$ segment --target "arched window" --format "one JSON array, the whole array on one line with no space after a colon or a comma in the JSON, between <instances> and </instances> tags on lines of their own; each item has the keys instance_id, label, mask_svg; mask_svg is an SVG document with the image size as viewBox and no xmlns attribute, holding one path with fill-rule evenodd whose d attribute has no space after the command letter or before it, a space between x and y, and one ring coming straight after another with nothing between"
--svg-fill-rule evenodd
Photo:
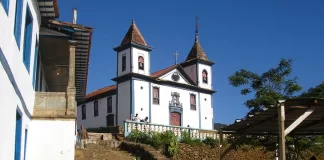
<instances>
[{"instance_id":1,"label":"arched window","mask_svg":"<svg viewBox=\"0 0 324 160\"><path fill-rule=\"evenodd\" d=\"M139 56L138 59L138 67L140 70L144 70L144 58L141 56Z\"/></svg>"},{"instance_id":2,"label":"arched window","mask_svg":"<svg viewBox=\"0 0 324 160\"><path fill-rule=\"evenodd\" d=\"M203 83L208 83L208 74L206 70L203 70L202 75L202 79Z\"/></svg>"}]
</instances>

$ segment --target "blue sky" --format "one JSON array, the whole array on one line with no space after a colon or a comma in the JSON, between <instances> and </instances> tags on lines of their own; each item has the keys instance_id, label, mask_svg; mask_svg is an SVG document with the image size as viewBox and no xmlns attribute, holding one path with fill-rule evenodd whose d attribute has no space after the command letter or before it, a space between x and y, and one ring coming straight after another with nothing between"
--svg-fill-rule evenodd
<instances>
[{"instance_id":1,"label":"blue sky","mask_svg":"<svg viewBox=\"0 0 324 160\"><path fill-rule=\"evenodd\" d=\"M261 73L278 64L281 58L290 58L294 59L292 76L298 76L298 81L305 90L322 82L324 78L324 9L324 1L319 0L305 1L290 0L284 1L274 0L268 1L252 0L246 1L238 0L234 1L230 0L217 1L167 0L161 1L143 0L133 1L129 0L113 1L93 0L89 1L77 0L59 0L60 19L66 21L72 21L72 7L78 7L78 23L89 26L94 28L91 52L87 92L109 85L115 84L111 80L116 74L116 54L112 48L120 44L131 23L133 17L137 25L148 44L154 48L151 54L151 71L156 71L172 65L174 61L173 53L177 50L180 54L179 58L182 62L188 54L194 41L195 17L199 16L199 40L209 59L216 63L213 67L213 88L218 92L213 95L214 113L215 122L230 124L236 119L245 116L248 111L243 104L249 97L240 95L240 89L229 86L228 77L238 70L242 68Z\"/></svg>"}]
</instances>

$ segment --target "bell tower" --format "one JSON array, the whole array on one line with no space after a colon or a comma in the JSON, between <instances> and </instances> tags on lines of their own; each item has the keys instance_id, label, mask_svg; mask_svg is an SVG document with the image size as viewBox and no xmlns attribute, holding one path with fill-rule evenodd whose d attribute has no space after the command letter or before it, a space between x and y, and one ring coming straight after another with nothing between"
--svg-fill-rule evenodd
<instances>
[{"instance_id":1,"label":"bell tower","mask_svg":"<svg viewBox=\"0 0 324 160\"><path fill-rule=\"evenodd\" d=\"M182 65L184 69L191 77L196 83L199 87L208 89L212 89L212 65L215 63L208 59L206 54L203 49L199 41L198 32L198 20L197 18L196 23L195 40L193 45L186 59L182 64Z\"/></svg>"},{"instance_id":2,"label":"bell tower","mask_svg":"<svg viewBox=\"0 0 324 160\"><path fill-rule=\"evenodd\" d=\"M150 51L152 50L150 46L148 46L142 35L136 25L134 20L132 20L132 23L122 41L120 45L113 50L117 52L117 77L130 73L136 73L145 75L149 76L150 74Z\"/></svg>"}]
</instances>

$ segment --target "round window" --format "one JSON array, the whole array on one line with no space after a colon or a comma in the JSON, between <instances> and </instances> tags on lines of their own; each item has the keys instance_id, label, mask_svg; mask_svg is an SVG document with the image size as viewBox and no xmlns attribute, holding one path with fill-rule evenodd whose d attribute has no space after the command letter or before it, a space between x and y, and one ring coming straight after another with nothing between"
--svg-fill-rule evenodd
<instances>
[{"instance_id":1,"label":"round window","mask_svg":"<svg viewBox=\"0 0 324 160\"><path fill-rule=\"evenodd\" d=\"M177 81L181 78L180 77L178 73L176 71L174 74L173 72L172 79L172 80Z\"/></svg>"}]
</instances>

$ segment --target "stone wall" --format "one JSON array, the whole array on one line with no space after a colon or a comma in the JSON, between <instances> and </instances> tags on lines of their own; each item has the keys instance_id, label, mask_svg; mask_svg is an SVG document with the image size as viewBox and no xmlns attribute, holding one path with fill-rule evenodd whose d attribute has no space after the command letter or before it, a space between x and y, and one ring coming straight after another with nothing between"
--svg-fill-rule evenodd
<instances>
[{"instance_id":1,"label":"stone wall","mask_svg":"<svg viewBox=\"0 0 324 160\"><path fill-rule=\"evenodd\" d=\"M195 160L199 159L204 160L212 160L219 159L219 148L213 148L204 144L202 145L192 147L191 145L180 143L180 149L179 153L178 160ZM272 151L268 151L260 147L258 148L248 148L236 149L232 150L225 156L223 160L271 160L275 159L275 153ZM324 153L318 156L315 158L319 159L323 159L324 160ZM221 149L221 153L223 153L224 149ZM305 156L310 158L310 155Z\"/></svg>"},{"instance_id":2,"label":"stone wall","mask_svg":"<svg viewBox=\"0 0 324 160\"><path fill-rule=\"evenodd\" d=\"M110 133L96 133L88 132L89 139L94 140L112 140L112 134Z\"/></svg>"}]
</instances>

